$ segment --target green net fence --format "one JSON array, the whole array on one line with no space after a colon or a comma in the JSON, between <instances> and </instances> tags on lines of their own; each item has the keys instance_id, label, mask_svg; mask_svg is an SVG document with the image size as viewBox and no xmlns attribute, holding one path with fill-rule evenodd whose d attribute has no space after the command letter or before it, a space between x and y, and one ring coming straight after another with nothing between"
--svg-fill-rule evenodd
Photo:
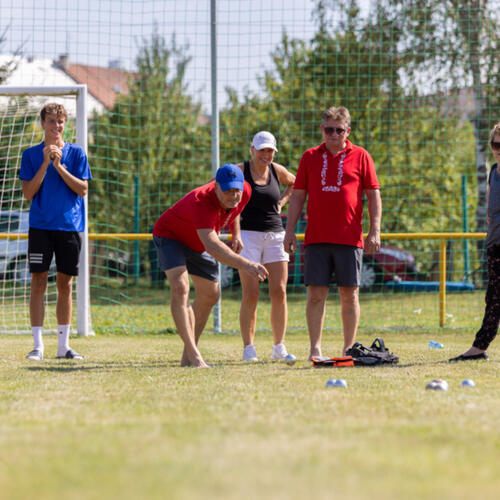
<instances>
[{"instance_id":1,"label":"green net fence","mask_svg":"<svg viewBox=\"0 0 500 500\"><path fill-rule=\"evenodd\" d=\"M323 109L335 105L347 106L352 116L351 140L371 152L382 188L384 233L485 232L487 175L492 159L488 149L489 131L499 119L499 0L434 0L312 1L217 0L217 90L220 118L220 161L236 163L248 159L251 138L258 130L270 130L278 140L276 160L295 173L303 151L322 142L319 125ZM88 198L90 233L149 233L160 214L188 191L211 179L211 94L210 1L193 0L99 0L76 5L73 1L46 0L35 8L30 0L5 0L0 3L0 85L67 85L86 82L89 91L88 150L93 175ZM163 331L174 326L167 308L169 295L150 240L90 240L92 322L95 331ZM379 255L364 257L361 327L425 327L438 325L438 292L429 283L439 279L439 241L427 239L387 239ZM455 326L476 327L481 316L485 282L484 240L447 240L447 281L467 285L448 295L447 321ZM8 109L0 127L1 217L30 206L21 200L18 182L19 152L12 144L31 144L37 140L29 130L38 128L36 113L26 112L26 139L17 137ZM304 328L303 254L300 250L289 266L290 328ZM223 329L237 329L237 305L240 295L237 272L224 268ZM333 285L326 327L340 327L337 295ZM264 292L260 328L269 328ZM398 287L399 282L423 282L422 286ZM7 110L13 101L1 97L0 106ZM2 279L12 284L12 275L4 271ZM30 102L25 109L37 109L39 103ZM306 222L302 219L297 232L303 232ZM4 292L3 302L14 294Z\"/></svg>"}]
</instances>

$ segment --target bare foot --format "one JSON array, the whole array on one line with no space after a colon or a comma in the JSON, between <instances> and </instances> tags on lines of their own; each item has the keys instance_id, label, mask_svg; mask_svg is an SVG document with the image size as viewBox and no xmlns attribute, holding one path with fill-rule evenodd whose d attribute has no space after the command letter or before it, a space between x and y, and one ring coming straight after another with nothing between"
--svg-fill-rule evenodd
<instances>
[{"instance_id":1,"label":"bare foot","mask_svg":"<svg viewBox=\"0 0 500 500\"><path fill-rule=\"evenodd\" d=\"M191 361L190 361L185 349L184 348L182 355L180 364L182 367L185 366L191 366Z\"/></svg>"},{"instance_id":2,"label":"bare foot","mask_svg":"<svg viewBox=\"0 0 500 500\"><path fill-rule=\"evenodd\" d=\"M197 358L191 362L190 366L198 368L209 368L209 366L207 363L206 364L202 358Z\"/></svg>"},{"instance_id":3,"label":"bare foot","mask_svg":"<svg viewBox=\"0 0 500 500\"><path fill-rule=\"evenodd\" d=\"M312 357L320 357L322 356L321 351L321 349L317 348L313 348L315 349L311 349L310 354L308 360L309 358L309 362L310 361Z\"/></svg>"},{"instance_id":4,"label":"bare foot","mask_svg":"<svg viewBox=\"0 0 500 500\"><path fill-rule=\"evenodd\" d=\"M352 344L348 346L344 346L343 350L342 351L342 356L346 357L344 356L346 356L346 351L351 348L353 344Z\"/></svg>"},{"instance_id":5,"label":"bare foot","mask_svg":"<svg viewBox=\"0 0 500 500\"><path fill-rule=\"evenodd\" d=\"M201 359L194 362L187 360L186 361L182 360L180 366L183 367L188 367L205 368L209 368L210 366Z\"/></svg>"},{"instance_id":6,"label":"bare foot","mask_svg":"<svg viewBox=\"0 0 500 500\"><path fill-rule=\"evenodd\" d=\"M205 363L201 355L197 349L190 353L184 348L181 359L181 364L180 362L181 367L201 367L205 368L206 367L211 367L206 363Z\"/></svg>"}]
</instances>

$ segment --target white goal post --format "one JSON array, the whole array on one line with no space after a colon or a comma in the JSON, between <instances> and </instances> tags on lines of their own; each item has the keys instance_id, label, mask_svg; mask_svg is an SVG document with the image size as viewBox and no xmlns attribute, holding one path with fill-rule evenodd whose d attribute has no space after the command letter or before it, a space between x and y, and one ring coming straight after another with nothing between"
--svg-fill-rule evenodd
<instances>
[{"instance_id":1,"label":"white goal post","mask_svg":"<svg viewBox=\"0 0 500 500\"><path fill-rule=\"evenodd\" d=\"M52 96L57 97L72 96L76 98L76 143L82 147L87 153L87 85L61 86L47 86L49 87L31 86L22 87L16 86L0 85L0 97L30 96L31 97L47 97ZM79 274L77 279L76 292L77 320L77 334L83 336L94 334L91 327L90 310L89 256L88 235L88 216L87 197L86 195L84 200L85 214L85 227L84 232L80 234L82 241L82 247L80 257Z\"/></svg>"}]
</instances>

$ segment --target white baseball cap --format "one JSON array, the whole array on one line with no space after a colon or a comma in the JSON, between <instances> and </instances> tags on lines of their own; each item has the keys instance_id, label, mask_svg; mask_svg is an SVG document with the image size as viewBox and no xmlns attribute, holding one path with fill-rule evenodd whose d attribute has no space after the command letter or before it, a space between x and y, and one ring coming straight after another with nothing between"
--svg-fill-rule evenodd
<instances>
[{"instance_id":1,"label":"white baseball cap","mask_svg":"<svg viewBox=\"0 0 500 500\"><path fill-rule=\"evenodd\" d=\"M274 136L270 132L266 131L260 131L254 136L252 141L252 145L256 150L260 150L266 148L270 148L277 152L276 144L276 140Z\"/></svg>"}]
</instances>

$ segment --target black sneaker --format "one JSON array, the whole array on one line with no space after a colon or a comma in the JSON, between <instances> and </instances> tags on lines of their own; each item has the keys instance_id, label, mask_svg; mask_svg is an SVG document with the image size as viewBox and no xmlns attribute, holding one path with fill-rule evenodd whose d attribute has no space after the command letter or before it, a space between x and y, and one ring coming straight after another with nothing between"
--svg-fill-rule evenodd
<instances>
[{"instance_id":1,"label":"black sneaker","mask_svg":"<svg viewBox=\"0 0 500 500\"><path fill-rule=\"evenodd\" d=\"M33 349L26 357L26 359L39 361L43 360L43 351L42 351L38 349Z\"/></svg>"},{"instance_id":2,"label":"black sneaker","mask_svg":"<svg viewBox=\"0 0 500 500\"><path fill-rule=\"evenodd\" d=\"M64 356L57 356L57 359L76 359L80 360L84 357L72 349L69 349L65 354Z\"/></svg>"}]
</instances>

